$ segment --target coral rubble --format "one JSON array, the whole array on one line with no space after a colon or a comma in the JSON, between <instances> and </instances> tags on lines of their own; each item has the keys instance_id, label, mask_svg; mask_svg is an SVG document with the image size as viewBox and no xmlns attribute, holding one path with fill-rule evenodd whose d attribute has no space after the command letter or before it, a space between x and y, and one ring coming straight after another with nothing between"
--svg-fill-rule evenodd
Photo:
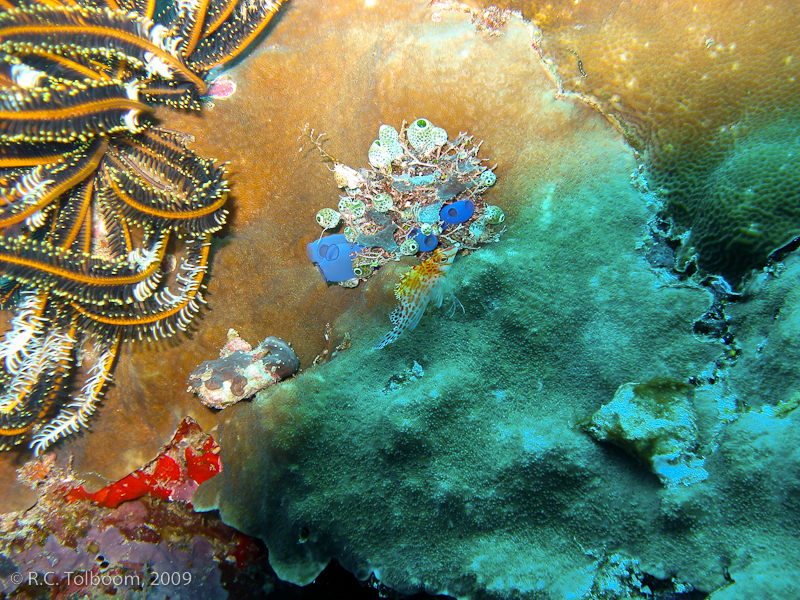
<instances>
[{"instance_id":1,"label":"coral rubble","mask_svg":"<svg viewBox=\"0 0 800 600\"><path fill-rule=\"evenodd\" d=\"M222 409L232 405L241 400L252 396L258 391L294 374L299 367L299 360L289 344L279 338L269 337L264 340L255 348L243 341L235 330L229 330L228 341L221 351L219 359L203 362L189 375L189 387L187 391L196 393L205 405L217 409Z\"/></svg>"}]
</instances>

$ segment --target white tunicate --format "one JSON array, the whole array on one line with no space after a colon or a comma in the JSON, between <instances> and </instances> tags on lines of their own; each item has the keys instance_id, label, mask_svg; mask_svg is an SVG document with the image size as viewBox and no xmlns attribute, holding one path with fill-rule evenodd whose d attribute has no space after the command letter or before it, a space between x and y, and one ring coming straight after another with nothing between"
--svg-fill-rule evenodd
<instances>
[{"instance_id":1,"label":"white tunicate","mask_svg":"<svg viewBox=\"0 0 800 600\"><path fill-rule=\"evenodd\" d=\"M392 162L398 160L404 155L404 151L402 147L399 142L395 142L388 144L384 144L384 150L389 156Z\"/></svg>"},{"instance_id":2,"label":"white tunicate","mask_svg":"<svg viewBox=\"0 0 800 600\"><path fill-rule=\"evenodd\" d=\"M407 239L401 244L400 249L400 253L407 256L415 255L419 250L419 246L417 242L412 239Z\"/></svg>"},{"instance_id":3,"label":"white tunicate","mask_svg":"<svg viewBox=\"0 0 800 600\"><path fill-rule=\"evenodd\" d=\"M408 127L407 134L409 142L414 149L418 152L425 152L431 146L433 138L433 124L425 118L416 120Z\"/></svg>"},{"instance_id":4,"label":"white tunicate","mask_svg":"<svg viewBox=\"0 0 800 600\"><path fill-rule=\"evenodd\" d=\"M390 125L382 124L379 128L379 139L383 145L399 142L399 135L396 129Z\"/></svg>"},{"instance_id":5,"label":"white tunicate","mask_svg":"<svg viewBox=\"0 0 800 600\"><path fill-rule=\"evenodd\" d=\"M392 209L393 205L393 199L389 194L385 193L379 193L372 199L373 208L377 211L382 213L387 212Z\"/></svg>"},{"instance_id":6,"label":"white tunicate","mask_svg":"<svg viewBox=\"0 0 800 600\"><path fill-rule=\"evenodd\" d=\"M324 229L330 229L338 225L340 218L340 214L335 210L328 208L322 208L316 215L316 222Z\"/></svg>"},{"instance_id":7,"label":"white tunicate","mask_svg":"<svg viewBox=\"0 0 800 600\"><path fill-rule=\"evenodd\" d=\"M356 232L350 227L346 227L343 232L346 241L351 243L355 241L355 239L357 236Z\"/></svg>"},{"instance_id":8,"label":"white tunicate","mask_svg":"<svg viewBox=\"0 0 800 600\"><path fill-rule=\"evenodd\" d=\"M446 130L440 127L434 127L432 131L431 138L431 143L433 147L439 147L444 145L448 140L448 136Z\"/></svg>"},{"instance_id":9,"label":"white tunicate","mask_svg":"<svg viewBox=\"0 0 800 600\"><path fill-rule=\"evenodd\" d=\"M339 212L348 214L356 218L360 218L365 214L366 208L365 204L359 199L348 196L342 196L338 204Z\"/></svg>"},{"instance_id":10,"label":"white tunicate","mask_svg":"<svg viewBox=\"0 0 800 600\"><path fill-rule=\"evenodd\" d=\"M358 262L353 264L353 271L356 276L361 278L365 278L370 276L374 270L375 266L368 262Z\"/></svg>"},{"instance_id":11,"label":"white tunicate","mask_svg":"<svg viewBox=\"0 0 800 600\"><path fill-rule=\"evenodd\" d=\"M379 129L379 141L382 148L388 155L391 161L397 160L402 157L404 153L399 141L399 135L396 129L390 125L382 124Z\"/></svg>"},{"instance_id":12,"label":"white tunicate","mask_svg":"<svg viewBox=\"0 0 800 600\"><path fill-rule=\"evenodd\" d=\"M480 176L479 181L479 185L483 187L489 187L495 184L497 178L493 171L486 169Z\"/></svg>"},{"instance_id":13,"label":"white tunicate","mask_svg":"<svg viewBox=\"0 0 800 600\"><path fill-rule=\"evenodd\" d=\"M371 165L377 169L385 169L390 167L392 160L391 156L383 147L380 140L375 140L371 146L368 153L368 159Z\"/></svg>"},{"instance_id":14,"label":"white tunicate","mask_svg":"<svg viewBox=\"0 0 800 600\"><path fill-rule=\"evenodd\" d=\"M487 205L485 211L484 217L485 221L489 224L495 225L504 222L505 218L504 212L500 207L492 205Z\"/></svg>"}]
</instances>

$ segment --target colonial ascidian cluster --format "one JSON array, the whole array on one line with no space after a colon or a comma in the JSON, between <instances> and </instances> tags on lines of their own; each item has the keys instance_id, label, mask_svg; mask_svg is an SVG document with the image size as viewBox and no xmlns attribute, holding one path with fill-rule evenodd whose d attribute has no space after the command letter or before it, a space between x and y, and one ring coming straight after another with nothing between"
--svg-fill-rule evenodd
<instances>
[{"instance_id":1,"label":"colonial ascidian cluster","mask_svg":"<svg viewBox=\"0 0 800 600\"><path fill-rule=\"evenodd\" d=\"M203 300L200 292L209 252L210 235L225 223L227 187L224 168L187 150L185 135L154 126L154 104L198 110L209 70L234 58L261 32L280 3L276 0L181 0L154 20L155 0L78 0L64 3L0 0L0 215L0 271L3 305L17 310L0 348L0 448L7 449L32 435L31 446L38 454L57 440L86 425L107 382L122 339L159 339L186 328Z\"/></svg>"},{"instance_id":2,"label":"colonial ascidian cluster","mask_svg":"<svg viewBox=\"0 0 800 600\"><path fill-rule=\"evenodd\" d=\"M447 131L422 118L402 127L400 132L390 125L382 124L379 129L379 139L373 142L368 155L371 168L356 170L341 164L322 149L319 140L311 134L311 140L325 157L333 162L336 184L347 193L339 198L338 209L325 208L317 212L316 219L323 230L341 229L341 233L323 237L308 246L308 257L318 265L326 280L352 288L388 261L416 255L426 259L439 245L473 249L484 243L497 241L504 230L505 215L500 207L487 204L481 196L497 180L493 170L485 166L478 156L480 144L475 144L472 137L462 133L449 142Z\"/></svg>"}]
</instances>

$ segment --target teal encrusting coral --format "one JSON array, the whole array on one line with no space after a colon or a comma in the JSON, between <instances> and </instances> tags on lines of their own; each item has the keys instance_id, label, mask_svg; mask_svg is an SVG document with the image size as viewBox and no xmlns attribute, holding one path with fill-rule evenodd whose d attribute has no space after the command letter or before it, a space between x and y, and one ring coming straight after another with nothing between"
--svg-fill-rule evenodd
<instances>
[{"instance_id":1,"label":"teal encrusting coral","mask_svg":"<svg viewBox=\"0 0 800 600\"><path fill-rule=\"evenodd\" d=\"M368 348L380 319L350 329L354 346L333 360L220 415L223 474L206 484L194 498L196 508L219 508L224 521L267 541L272 565L280 577L300 584L311 582L333 557L363 580L372 572L383 583L405 594L422 590L474 598L588 598L608 580L634 598L641 594L645 574L667 590L715 591L714 600L743 597L759 589L759 578L769 574L771 590L778 595L791 589L791 567L773 563L767 547L779 543L800 552L791 524L799 509L789 503L800 455L780 449L800 446L791 417L762 412L738 416L725 344L696 335L692 326L712 305L712 293L648 266L639 247L651 213L628 182L633 163L620 147L616 157L598 145L596 165L579 183L561 187L521 176L509 183L533 201L517 213L502 241L458 260L449 274L467 314L438 311L424 318L418 328L378 354ZM678 381L662 400L692 393L692 454L704 458L708 478L685 485L662 485L645 465L583 433L578 425L628 383L662 378ZM761 482L783 480L785 503L754 492L746 480L755 470ZM624 577L610 566L630 561ZM758 430L758 449L748 437Z\"/></svg>"}]
</instances>

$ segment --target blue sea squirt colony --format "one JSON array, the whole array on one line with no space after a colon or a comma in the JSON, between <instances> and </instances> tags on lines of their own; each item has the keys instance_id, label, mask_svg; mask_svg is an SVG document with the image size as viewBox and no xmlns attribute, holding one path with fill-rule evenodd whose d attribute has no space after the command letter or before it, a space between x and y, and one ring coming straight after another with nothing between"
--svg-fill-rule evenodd
<instances>
[{"instance_id":1,"label":"blue sea squirt colony","mask_svg":"<svg viewBox=\"0 0 800 600\"><path fill-rule=\"evenodd\" d=\"M315 137L312 129L308 135L323 156L334 164L333 172L337 185L347 194L340 197L337 208L323 208L316 215L317 223L326 231L336 229L339 233L322 237L308 246L308 259L317 264L326 281L353 288L387 262L407 256L419 256L423 262L403 276L395 293L400 304L390 317L394 327L375 347L379 349L394 341L406 329L413 330L431 301L441 305L446 275L459 249L475 250L482 244L497 241L504 230L505 215L500 207L487 204L482 196L496 181L495 173L478 156L480 145L473 142L473 137L461 132L452 142L444 129L433 125L428 119L420 118L398 131L386 123L379 127L379 138L372 143L367 157L372 168L354 169L342 164L322 149L319 136Z\"/></svg>"},{"instance_id":2,"label":"blue sea squirt colony","mask_svg":"<svg viewBox=\"0 0 800 600\"><path fill-rule=\"evenodd\" d=\"M37 455L58 439L85 427L108 380L122 339L163 338L187 327L203 300L200 292L207 265L210 235L225 223L227 188L224 169L188 150L185 135L155 125L154 105L198 110L210 70L236 57L262 31L280 4L275 0L211 0L207 2L179 1L156 16L154 0L78 0L64 3L0 0L0 286L3 306L17 311L0 346L0 449L7 449L28 439Z\"/></svg>"}]
</instances>

